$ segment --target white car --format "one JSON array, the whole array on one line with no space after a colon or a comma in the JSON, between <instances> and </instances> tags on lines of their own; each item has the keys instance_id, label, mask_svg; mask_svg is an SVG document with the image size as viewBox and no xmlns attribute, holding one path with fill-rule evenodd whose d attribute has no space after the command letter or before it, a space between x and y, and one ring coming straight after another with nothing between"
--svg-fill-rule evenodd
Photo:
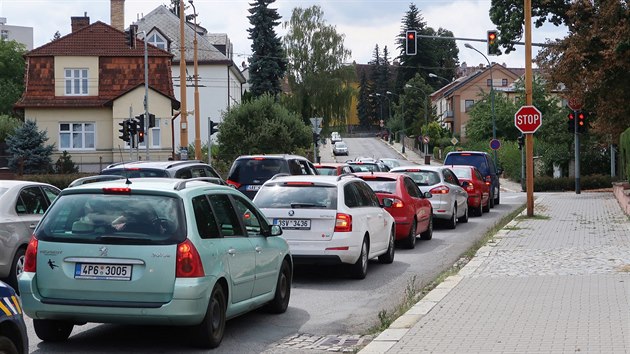
<instances>
[{"instance_id":1,"label":"white car","mask_svg":"<svg viewBox=\"0 0 630 354\"><path fill-rule=\"evenodd\" d=\"M384 208L392 205L391 199L385 199L382 206L377 196L365 181L352 175L332 176L278 176L265 182L256 195L253 201L263 212L271 224L282 226L283 236L287 241L295 264L339 264L348 265L354 278L361 279L366 278L369 259L376 257L383 263L392 263L394 258L395 224L394 219Z\"/></svg>"},{"instance_id":2,"label":"white car","mask_svg":"<svg viewBox=\"0 0 630 354\"><path fill-rule=\"evenodd\" d=\"M332 132L331 135L331 141L333 144L337 142L342 141L342 137L341 137L340 133L336 132Z\"/></svg>"},{"instance_id":3,"label":"white car","mask_svg":"<svg viewBox=\"0 0 630 354\"><path fill-rule=\"evenodd\" d=\"M432 205L434 218L446 219L447 225L450 229L455 229L458 221L464 223L468 222L468 194L459 181L457 177L450 168L443 166L420 165L422 166L406 166L393 168L389 172L404 173L410 176L418 186L423 193L429 191L432 195L430 201Z\"/></svg>"},{"instance_id":4,"label":"white car","mask_svg":"<svg viewBox=\"0 0 630 354\"><path fill-rule=\"evenodd\" d=\"M340 155L348 155L348 147L346 143L342 141L341 141L334 143L333 149L333 153L335 156Z\"/></svg>"}]
</instances>

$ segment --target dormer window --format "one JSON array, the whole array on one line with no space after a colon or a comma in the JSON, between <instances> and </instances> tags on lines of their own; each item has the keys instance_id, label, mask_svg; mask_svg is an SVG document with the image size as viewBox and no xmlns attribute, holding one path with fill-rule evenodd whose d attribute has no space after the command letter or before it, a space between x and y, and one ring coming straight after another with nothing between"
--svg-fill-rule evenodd
<instances>
[{"instance_id":1,"label":"dormer window","mask_svg":"<svg viewBox=\"0 0 630 354\"><path fill-rule=\"evenodd\" d=\"M167 41L160 35L156 32L153 33L148 36L148 43L149 43L161 49L166 50L167 50Z\"/></svg>"},{"instance_id":2,"label":"dormer window","mask_svg":"<svg viewBox=\"0 0 630 354\"><path fill-rule=\"evenodd\" d=\"M65 94L69 96L88 95L88 68L67 68L64 70L65 76Z\"/></svg>"}]
</instances>

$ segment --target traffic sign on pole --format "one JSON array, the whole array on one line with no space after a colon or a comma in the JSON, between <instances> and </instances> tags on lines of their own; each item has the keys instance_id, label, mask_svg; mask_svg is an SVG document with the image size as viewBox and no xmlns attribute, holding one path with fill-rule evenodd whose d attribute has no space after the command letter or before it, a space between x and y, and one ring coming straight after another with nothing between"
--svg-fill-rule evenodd
<instances>
[{"instance_id":1,"label":"traffic sign on pole","mask_svg":"<svg viewBox=\"0 0 630 354\"><path fill-rule=\"evenodd\" d=\"M534 133L542 124L542 114L536 107L532 106L523 106L515 113L515 126L523 133Z\"/></svg>"},{"instance_id":2,"label":"traffic sign on pole","mask_svg":"<svg viewBox=\"0 0 630 354\"><path fill-rule=\"evenodd\" d=\"M497 150L499 149L501 145L500 140L496 139L492 139L490 142L490 148L493 150Z\"/></svg>"},{"instance_id":3,"label":"traffic sign on pole","mask_svg":"<svg viewBox=\"0 0 630 354\"><path fill-rule=\"evenodd\" d=\"M571 110L576 111L581 109L582 108L582 104L580 100L576 98L570 98L567 103L568 106Z\"/></svg>"}]
</instances>

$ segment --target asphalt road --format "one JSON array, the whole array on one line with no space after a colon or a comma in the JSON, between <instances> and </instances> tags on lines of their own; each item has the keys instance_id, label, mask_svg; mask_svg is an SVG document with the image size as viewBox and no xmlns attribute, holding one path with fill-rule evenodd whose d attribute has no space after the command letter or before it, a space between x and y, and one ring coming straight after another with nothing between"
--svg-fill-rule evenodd
<instances>
[{"instance_id":1,"label":"asphalt road","mask_svg":"<svg viewBox=\"0 0 630 354\"><path fill-rule=\"evenodd\" d=\"M456 230L449 230L438 224L430 241L418 241L414 250L397 248L393 264L381 264L374 260L370 262L366 280L352 280L337 268L325 267L296 268L289 307L286 313L279 315L268 314L259 310L228 321L225 337L220 347L213 352L226 353L322 353L326 350L308 350L287 346L287 338L298 335L316 338L324 336L363 335L379 323L379 312L393 310L403 299L407 288L412 284L419 288L429 283L442 272L450 267L488 230L504 216L525 203L525 193L502 192L500 204L481 217L471 217L467 224L458 224ZM27 319L31 353L201 353L206 352L189 347L191 341L186 328L95 324L76 326L69 340L62 343L42 343L33 331L32 321ZM337 158L340 162L359 156L382 157L400 157L393 149L374 138L345 139L349 146L350 156ZM323 153L322 161L330 161L335 158L330 154ZM330 150L330 143L322 151Z\"/></svg>"}]
</instances>

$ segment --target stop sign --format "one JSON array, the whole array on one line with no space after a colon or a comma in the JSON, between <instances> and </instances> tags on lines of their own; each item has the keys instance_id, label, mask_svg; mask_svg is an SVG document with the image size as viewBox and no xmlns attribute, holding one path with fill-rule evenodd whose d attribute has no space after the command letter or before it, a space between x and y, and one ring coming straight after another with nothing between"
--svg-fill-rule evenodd
<instances>
[{"instance_id":1,"label":"stop sign","mask_svg":"<svg viewBox=\"0 0 630 354\"><path fill-rule=\"evenodd\" d=\"M516 112L514 121L516 127L523 133L534 133L542 124L542 114L536 107L532 106L523 106Z\"/></svg>"}]
</instances>

